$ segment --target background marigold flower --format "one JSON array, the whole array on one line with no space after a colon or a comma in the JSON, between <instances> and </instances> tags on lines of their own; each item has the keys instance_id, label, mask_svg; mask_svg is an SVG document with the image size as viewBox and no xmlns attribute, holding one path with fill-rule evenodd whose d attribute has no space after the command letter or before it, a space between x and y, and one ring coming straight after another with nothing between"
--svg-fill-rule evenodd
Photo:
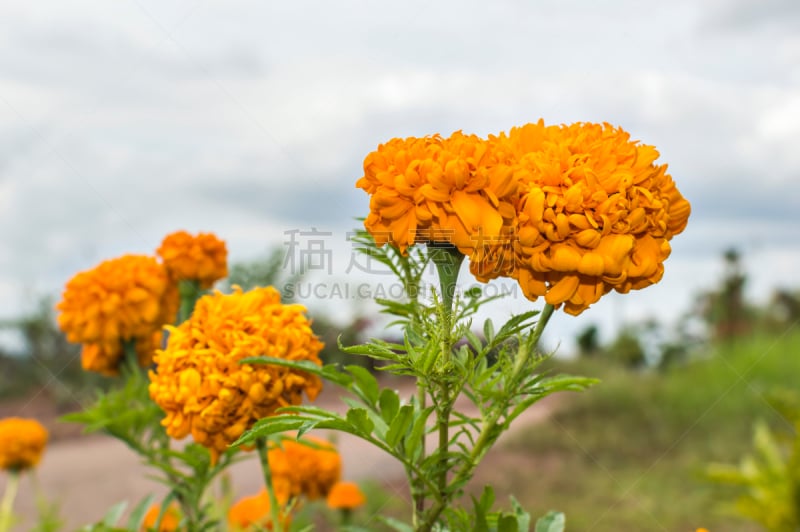
<instances>
[{"instance_id":1,"label":"background marigold flower","mask_svg":"<svg viewBox=\"0 0 800 532\"><path fill-rule=\"evenodd\" d=\"M142 351L140 360L149 364L149 356L141 356L148 350L152 350L152 339L166 321L171 304L168 300L171 294L176 295L176 290L170 288L169 280L163 267L155 258L141 255L126 255L119 258L105 261L93 269L78 273L67 283L62 299L55 307L60 311L58 318L59 327L66 333L68 341L85 344L83 362L85 368L106 373L116 373L121 356L122 342L135 341Z\"/></svg>"},{"instance_id":2,"label":"background marigold flower","mask_svg":"<svg viewBox=\"0 0 800 532\"><path fill-rule=\"evenodd\" d=\"M318 355L323 345L313 333L303 305L282 305L278 291L269 286L244 293L238 287L234 293L226 295L219 292L200 298L190 319L177 327L171 327L166 349L156 351L154 359L158 369L150 372L150 396L167 413L162 423L170 436L179 440L191 433L195 441L209 448L214 458L223 451L257 420L273 414L278 407L301 404L303 391L312 401L322 388L321 380L314 375L284 367L265 364L239 364L246 357L265 356L297 361L306 360L322 365Z\"/></svg>"},{"instance_id":3,"label":"background marigold flower","mask_svg":"<svg viewBox=\"0 0 800 532\"><path fill-rule=\"evenodd\" d=\"M691 210L689 203L680 193L663 165L655 165L658 154L654 147L631 141L629 133L608 124L577 123L572 125L547 126L541 122L528 124L496 139L500 143L506 143L516 160L515 173L519 178L520 196L517 211L514 277L518 280L526 296L532 300L543 295L547 302L556 306L564 305L565 312L577 315L612 289L622 293L643 288L659 281L664 273L663 263L670 253L669 240L685 228Z\"/></svg>"},{"instance_id":4,"label":"background marigold flower","mask_svg":"<svg viewBox=\"0 0 800 532\"><path fill-rule=\"evenodd\" d=\"M173 532L179 530L181 518L180 510L177 505L171 504L167 509L162 517L158 532ZM155 525L161 510L161 504L153 504L148 510L143 519L141 528L143 532L150 532L155 530Z\"/></svg>"},{"instance_id":5,"label":"background marigold flower","mask_svg":"<svg viewBox=\"0 0 800 532\"><path fill-rule=\"evenodd\" d=\"M227 276L227 251L225 242L219 239L212 233L200 233L194 236L185 231L179 231L166 236L157 251L173 280L197 280L202 288L209 288L218 280Z\"/></svg>"},{"instance_id":6,"label":"background marigold flower","mask_svg":"<svg viewBox=\"0 0 800 532\"><path fill-rule=\"evenodd\" d=\"M351 510L361 506L366 502L365 496L356 483L340 481L335 484L331 489L326 500L328 507L332 509L340 509Z\"/></svg>"},{"instance_id":7,"label":"background marigold flower","mask_svg":"<svg viewBox=\"0 0 800 532\"><path fill-rule=\"evenodd\" d=\"M96 372L108 376L115 376L119 374L124 357L124 345L120 342L104 342L100 343L84 344L81 351L81 363L84 370ZM155 350L161 347L163 335L162 331L158 330L147 336L133 340L139 365L143 367L151 366Z\"/></svg>"},{"instance_id":8,"label":"background marigold flower","mask_svg":"<svg viewBox=\"0 0 800 532\"><path fill-rule=\"evenodd\" d=\"M228 525L236 530L246 530L252 527L265 527L270 530L273 528L271 518L271 505L268 492L264 488L260 492L254 495L244 497L231 506L228 513ZM288 497L285 492L276 490L276 498L280 505L286 504ZM291 522L291 515L281 512L281 518L285 527Z\"/></svg>"},{"instance_id":9,"label":"background marigold flower","mask_svg":"<svg viewBox=\"0 0 800 532\"><path fill-rule=\"evenodd\" d=\"M474 261L480 262L491 247L511 234L517 188L513 173L493 159L495 153L484 140L474 135L466 135L458 131L445 139L438 135L421 138L392 139L367 156L364 162L364 175L355 185L370 194L370 212L365 221L365 226L379 246L388 243L405 253L408 246L421 242L451 243Z\"/></svg>"},{"instance_id":10,"label":"background marigold flower","mask_svg":"<svg viewBox=\"0 0 800 532\"><path fill-rule=\"evenodd\" d=\"M48 439L48 432L37 420L12 417L0 420L0 469L16 471L28 469L37 465L40 461Z\"/></svg>"},{"instance_id":11,"label":"background marigold flower","mask_svg":"<svg viewBox=\"0 0 800 532\"><path fill-rule=\"evenodd\" d=\"M326 497L334 485L340 480L342 466L341 457L335 447L330 443L319 438L305 437L302 441L285 440L268 451L268 457L272 474L277 483L284 482L288 484L291 497L304 496L310 500L314 500Z\"/></svg>"}]
</instances>

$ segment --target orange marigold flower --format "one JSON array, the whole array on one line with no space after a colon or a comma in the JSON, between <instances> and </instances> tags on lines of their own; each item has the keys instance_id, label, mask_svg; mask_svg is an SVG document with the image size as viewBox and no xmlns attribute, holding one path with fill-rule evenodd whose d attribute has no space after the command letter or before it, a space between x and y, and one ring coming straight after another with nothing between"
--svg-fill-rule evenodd
<instances>
[{"instance_id":1,"label":"orange marigold flower","mask_svg":"<svg viewBox=\"0 0 800 532\"><path fill-rule=\"evenodd\" d=\"M96 372L108 376L115 376L119 374L119 369L124 358L124 347L120 341L111 343L107 342L100 343L84 344L81 353L81 363L84 370ZM141 367L147 367L151 365L155 350L161 347L163 332L158 330L145 337L134 339L138 362Z\"/></svg>"},{"instance_id":2,"label":"orange marigold flower","mask_svg":"<svg viewBox=\"0 0 800 532\"><path fill-rule=\"evenodd\" d=\"M92 347L85 348L84 367L108 373L115 373L121 356L121 343L128 341L136 341L137 345L144 339L151 339L165 322L169 296L173 293L165 269L155 258L141 255L126 255L119 258L105 261L93 269L78 273L67 283L62 299L56 307L60 312L58 319L59 326L71 342L87 344ZM152 344L145 340L141 349L146 350Z\"/></svg>"},{"instance_id":3,"label":"orange marigold flower","mask_svg":"<svg viewBox=\"0 0 800 532\"><path fill-rule=\"evenodd\" d=\"M177 505L171 504L165 511L157 532L173 532L179 530L181 518L180 510ZM148 510L144 517L141 528L143 532L150 532L155 530L155 525L161 510L161 504L153 504Z\"/></svg>"},{"instance_id":4,"label":"orange marigold flower","mask_svg":"<svg viewBox=\"0 0 800 532\"><path fill-rule=\"evenodd\" d=\"M265 356L297 361L306 360L322 365L318 355L323 345L313 333L302 305L282 305L278 291L271 287L259 288L244 293L237 287L234 293L226 295L218 292L200 298L190 319L177 327L169 327L170 335L165 349L156 351L154 359L158 369L150 372L150 396L167 413L162 423L170 436L179 440L191 433L195 441L209 448L214 459L256 421L273 414L278 407L301 404L303 391L313 401L321 389L321 380L314 375L284 367L266 364L240 364L241 360L248 357Z\"/></svg>"},{"instance_id":5,"label":"orange marigold flower","mask_svg":"<svg viewBox=\"0 0 800 532\"><path fill-rule=\"evenodd\" d=\"M296 441L287 439L268 451L268 457L272 474L277 483L284 482L288 484L291 496L295 497L303 495L310 500L316 500L327 496L333 486L340 480L342 466L341 457L335 447L327 441L311 437L305 437L302 441Z\"/></svg>"},{"instance_id":6,"label":"orange marigold flower","mask_svg":"<svg viewBox=\"0 0 800 532\"><path fill-rule=\"evenodd\" d=\"M263 488L259 493L250 496L244 497L231 506L228 513L228 520L229 526L237 530L246 530L252 527L264 527L269 530L273 529L271 517L271 505L268 492ZM288 501L288 497L285 492L276 491L276 500L282 505ZM291 515L280 512L284 527L288 526L291 520Z\"/></svg>"},{"instance_id":7,"label":"orange marigold flower","mask_svg":"<svg viewBox=\"0 0 800 532\"><path fill-rule=\"evenodd\" d=\"M48 439L48 432L37 420L12 417L0 420L0 469L15 471L28 469L37 465L40 461Z\"/></svg>"},{"instance_id":8,"label":"orange marigold flower","mask_svg":"<svg viewBox=\"0 0 800 532\"><path fill-rule=\"evenodd\" d=\"M335 484L330 491L327 497L327 505L332 509L343 509L350 510L362 506L366 501L364 494L356 483L340 481Z\"/></svg>"},{"instance_id":9,"label":"orange marigold flower","mask_svg":"<svg viewBox=\"0 0 800 532\"><path fill-rule=\"evenodd\" d=\"M547 302L556 306L564 305L566 313L578 314L612 289L623 293L659 282L664 272L663 263L670 253L669 240L685 228L691 210L689 203L678 191L665 166L654 164L659 154L654 147L631 141L629 133L608 124L577 123L572 125L547 126L541 121L512 130L495 140L506 143L518 162L514 172L518 176L521 195L517 208L517 231L515 270L513 274L530 300L543 295Z\"/></svg>"},{"instance_id":10,"label":"orange marigold flower","mask_svg":"<svg viewBox=\"0 0 800 532\"><path fill-rule=\"evenodd\" d=\"M514 207L517 189L515 176L508 166L495 164L495 150L490 150L486 141L474 135L466 135L458 131L445 139L438 135L422 138L392 139L367 156L364 162L364 175L355 185L370 194L370 212L365 221L365 226L379 246L388 243L405 253L408 246L421 242L451 243L475 262L480 262L496 242L509 238L515 214Z\"/></svg>"},{"instance_id":11,"label":"orange marigold flower","mask_svg":"<svg viewBox=\"0 0 800 532\"><path fill-rule=\"evenodd\" d=\"M227 276L227 251L225 242L219 239L212 233L199 233L196 237L185 231L180 231L167 235L156 252L162 259L172 279L177 280L197 280L202 288L209 288L218 280Z\"/></svg>"}]
</instances>

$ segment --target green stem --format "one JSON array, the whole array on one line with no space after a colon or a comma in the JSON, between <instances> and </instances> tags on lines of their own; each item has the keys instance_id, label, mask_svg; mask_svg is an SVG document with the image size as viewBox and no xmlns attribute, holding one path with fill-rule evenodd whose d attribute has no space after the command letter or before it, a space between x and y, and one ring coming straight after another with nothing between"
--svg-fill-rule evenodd
<instances>
[{"instance_id":1,"label":"green stem","mask_svg":"<svg viewBox=\"0 0 800 532\"><path fill-rule=\"evenodd\" d=\"M420 517L423 515L425 507L424 485L421 479L415 479L414 483L415 489L413 496L415 502L413 511L412 524L416 526ZM417 379L417 389L420 411L424 411L426 407L427 399L426 389L423 380ZM426 439L424 433L420 443L421 449L419 463L423 462L426 457Z\"/></svg>"},{"instance_id":2,"label":"green stem","mask_svg":"<svg viewBox=\"0 0 800 532\"><path fill-rule=\"evenodd\" d=\"M8 480L3 498L0 504L0 532L9 532L11 524L13 504L19 488L20 473L15 470L10 470Z\"/></svg>"},{"instance_id":3,"label":"green stem","mask_svg":"<svg viewBox=\"0 0 800 532\"><path fill-rule=\"evenodd\" d=\"M269 464L268 451L265 438L256 438L256 445L262 469L266 487L268 493L270 504L270 511L272 523L272 530L275 532L283 532L283 524L280 518L280 513L278 503L273 484L271 470Z\"/></svg>"},{"instance_id":4,"label":"green stem","mask_svg":"<svg viewBox=\"0 0 800 532\"><path fill-rule=\"evenodd\" d=\"M177 324L179 325L185 321L191 316L197 301L202 295L203 292L198 281L192 280L180 280L178 283L178 287L180 298L180 305Z\"/></svg>"},{"instance_id":5,"label":"green stem","mask_svg":"<svg viewBox=\"0 0 800 532\"><path fill-rule=\"evenodd\" d=\"M437 269L442 299L443 310L441 317L441 347L439 368L445 373L439 376L439 397L436 403L437 422L438 428L438 446L437 450L439 466L437 478L437 484L440 504L448 500L447 489L448 459L449 451L449 434L450 416L454 399L450 389L450 383L447 377L448 366L453 342L454 312L454 298L460 267L465 256L453 246L448 244L437 245L429 244L431 257Z\"/></svg>"}]
</instances>

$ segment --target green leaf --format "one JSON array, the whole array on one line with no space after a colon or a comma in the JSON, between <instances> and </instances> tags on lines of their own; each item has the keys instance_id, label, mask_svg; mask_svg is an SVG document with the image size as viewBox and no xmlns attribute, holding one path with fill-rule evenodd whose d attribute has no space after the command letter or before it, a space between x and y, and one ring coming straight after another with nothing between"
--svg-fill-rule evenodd
<instances>
[{"instance_id":1,"label":"green leaf","mask_svg":"<svg viewBox=\"0 0 800 532\"><path fill-rule=\"evenodd\" d=\"M563 532L565 528L565 516L562 512L551 511L536 521L535 532Z\"/></svg>"},{"instance_id":2,"label":"green leaf","mask_svg":"<svg viewBox=\"0 0 800 532\"><path fill-rule=\"evenodd\" d=\"M349 365L344 368L354 377L354 384L353 391L357 393L368 405L373 406L377 405L379 394L379 386L376 379L368 370L361 366L355 365Z\"/></svg>"},{"instance_id":3,"label":"green leaf","mask_svg":"<svg viewBox=\"0 0 800 532\"><path fill-rule=\"evenodd\" d=\"M519 526L516 516L507 514L499 515L497 526L497 532L525 532Z\"/></svg>"},{"instance_id":4,"label":"green leaf","mask_svg":"<svg viewBox=\"0 0 800 532\"><path fill-rule=\"evenodd\" d=\"M395 447L408 430L413 420L414 411L414 407L410 405L403 405L391 423L385 437L386 443L391 447Z\"/></svg>"},{"instance_id":5,"label":"green leaf","mask_svg":"<svg viewBox=\"0 0 800 532\"><path fill-rule=\"evenodd\" d=\"M414 532L414 530L411 526L396 519L389 517L378 516L377 518L382 522L388 526L393 530L397 532Z\"/></svg>"},{"instance_id":6,"label":"green leaf","mask_svg":"<svg viewBox=\"0 0 800 532\"><path fill-rule=\"evenodd\" d=\"M138 530L140 529L145 515L153 501L154 497L151 493L139 502L133 509L129 515L127 527L130 530Z\"/></svg>"},{"instance_id":7,"label":"green leaf","mask_svg":"<svg viewBox=\"0 0 800 532\"><path fill-rule=\"evenodd\" d=\"M351 408L346 415L347 422L361 433L367 435L371 434L374 424L369 418L367 411L362 408Z\"/></svg>"},{"instance_id":8,"label":"green leaf","mask_svg":"<svg viewBox=\"0 0 800 532\"><path fill-rule=\"evenodd\" d=\"M495 332L493 323L490 319L486 319L484 323L484 335L486 342L490 343L493 342L495 336Z\"/></svg>"},{"instance_id":9,"label":"green leaf","mask_svg":"<svg viewBox=\"0 0 800 532\"><path fill-rule=\"evenodd\" d=\"M400 403L399 394L394 390L385 388L381 390L379 399L380 413L386 423L391 423L397 414Z\"/></svg>"},{"instance_id":10,"label":"green leaf","mask_svg":"<svg viewBox=\"0 0 800 532\"><path fill-rule=\"evenodd\" d=\"M289 360L272 357L261 356L257 357L248 357L239 361L240 364L268 364L286 367L313 374L329 381L335 384L346 387L350 382L350 377L344 373L334 364L320 366L308 360Z\"/></svg>"},{"instance_id":11,"label":"green leaf","mask_svg":"<svg viewBox=\"0 0 800 532\"><path fill-rule=\"evenodd\" d=\"M103 525L111 527L117 524L118 521L126 509L127 507L127 502L123 501L111 507L106 513L103 518L102 523Z\"/></svg>"},{"instance_id":12,"label":"green leaf","mask_svg":"<svg viewBox=\"0 0 800 532\"><path fill-rule=\"evenodd\" d=\"M515 497L511 496L510 498L511 500L512 508L517 519L519 524L519 530L524 531L530 531L530 523L531 517L529 513L524 510Z\"/></svg>"}]
</instances>

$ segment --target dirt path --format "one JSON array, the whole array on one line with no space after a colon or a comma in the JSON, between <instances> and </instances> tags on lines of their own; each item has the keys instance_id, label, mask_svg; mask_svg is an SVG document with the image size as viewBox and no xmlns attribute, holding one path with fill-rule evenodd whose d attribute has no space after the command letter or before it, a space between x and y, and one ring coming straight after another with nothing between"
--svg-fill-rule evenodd
<instances>
[{"instance_id":1,"label":"dirt path","mask_svg":"<svg viewBox=\"0 0 800 532\"><path fill-rule=\"evenodd\" d=\"M36 480L47 500L60 502L60 514L65 520L66 530L74 530L79 526L99 520L108 508L121 501L127 501L132 505L150 494L161 496L167 492L165 486L147 478L148 470L140 464L137 456L118 441L102 436L84 436L57 442L50 446L36 474ZM402 467L386 454L359 439L346 434L329 435L336 440L343 462L343 475L346 479L357 480L370 479L385 485L398 485L398 479L403 477ZM253 456L231 467L230 474L237 496L256 492L262 487L262 478L257 459ZM25 520L14 530L25 531L36 514L33 478L23 478L15 509ZM548 398L523 413L502 439L507 438L530 424L540 422L550 414L554 406L553 398ZM334 389L325 393L315 404L340 411L345 408ZM399 387L402 396L407 397L413 392L413 387L404 382ZM0 490L4 489L5 478L0 480Z\"/></svg>"}]
</instances>

